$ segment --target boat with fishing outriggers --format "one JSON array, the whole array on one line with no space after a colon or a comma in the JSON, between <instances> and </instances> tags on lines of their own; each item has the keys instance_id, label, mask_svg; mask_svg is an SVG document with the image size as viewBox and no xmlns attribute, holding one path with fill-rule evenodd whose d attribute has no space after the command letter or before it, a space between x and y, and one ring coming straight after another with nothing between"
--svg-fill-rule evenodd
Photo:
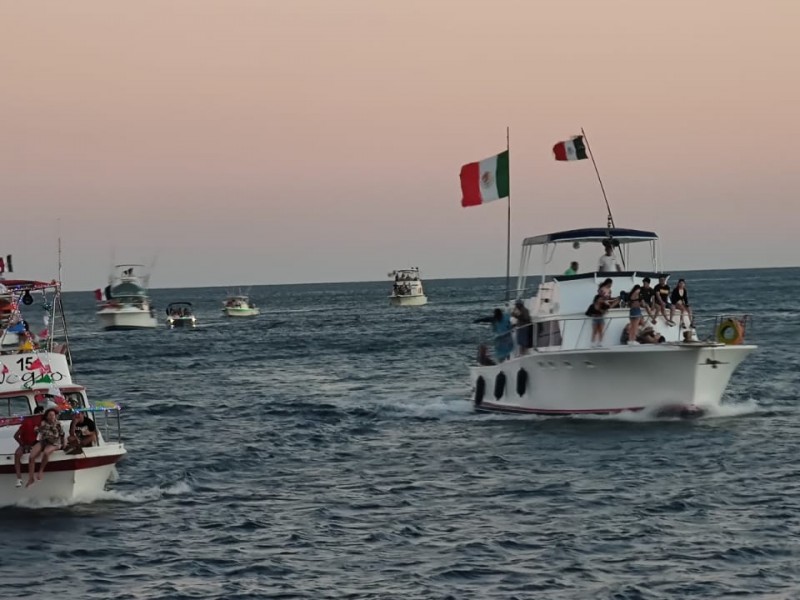
<instances>
[{"instance_id":1,"label":"boat with fishing outriggers","mask_svg":"<svg viewBox=\"0 0 800 600\"><path fill-rule=\"evenodd\" d=\"M250 298L249 293L245 293L240 290L236 293L228 292L222 306L222 312L229 317L252 317L260 314L260 310Z\"/></svg>"},{"instance_id":2,"label":"boat with fishing outriggers","mask_svg":"<svg viewBox=\"0 0 800 600\"><path fill-rule=\"evenodd\" d=\"M389 297L390 305L395 306L421 306L427 304L427 296L425 295L420 275L419 267L409 267L411 268L398 269L389 273L388 277L393 280L393 284L391 293Z\"/></svg>"},{"instance_id":3,"label":"boat with fishing outriggers","mask_svg":"<svg viewBox=\"0 0 800 600\"><path fill-rule=\"evenodd\" d=\"M523 240L516 300L509 309L516 317L513 329L495 327L495 358L483 355L470 370L475 408L482 411L560 415L577 414L602 414L643 411L658 416L697 417L717 408L734 370L757 347L744 343L749 314L720 314L706 320L712 325L708 334L699 338L692 318L680 311L676 323L670 313L644 310L644 304L625 292L657 280L665 286L670 276L659 267L658 234L648 231L608 227L559 231ZM610 271L592 270L566 274L553 273L552 264L562 265L571 262L554 260L558 250L566 246L575 250L585 244L595 244L619 253L624 268ZM539 249L541 258L540 278L534 294L530 294L527 277L531 254ZM631 247L646 246L649 268L632 268ZM608 304L598 313L592 310L602 287L622 291L619 296L599 300ZM630 335L631 316L638 306L645 322L635 337Z\"/></svg>"},{"instance_id":4,"label":"boat with fishing outriggers","mask_svg":"<svg viewBox=\"0 0 800 600\"><path fill-rule=\"evenodd\" d=\"M97 316L103 329L108 331L119 330L151 329L157 327L157 321L148 290L150 274L142 264L121 264L115 266L109 278L109 282L104 290L96 290L95 293L98 304Z\"/></svg>"},{"instance_id":5,"label":"boat with fishing outriggers","mask_svg":"<svg viewBox=\"0 0 800 600\"><path fill-rule=\"evenodd\" d=\"M57 503L92 499L98 496L115 473L115 464L127 454L121 438L119 405L111 402L89 402L85 387L72 380L72 359L62 303L60 281L0 280L0 296L11 308L0 320L0 506ZM43 446L34 436L43 418L52 421L51 433L59 426L65 435L57 443L58 449L51 451L52 446ZM29 462L30 453L21 451L23 445L14 437L19 431L28 451L41 445L31 471ZM19 323L32 323L44 320L45 329L37 333L28 326L19 330ZM18 476L15 460L18 455L20 460ZM67 438L73 425L75 438ZM34 435L33 439L24 440L24 435Z\"/></svg>"},{"instance_id":6,"label":"boat with fishing outriggers","mask_svg":"<svg viewBox=\"0 0 800 600\"><path fill-rule=\"evenodd\" d=\"M193 307L191 302L183 301L169 303L166 309L167 316L165 321L166 325L169 329L182 328L195 328L197 323L196 317L193 311Z\"/></svg>"}]
</instances>

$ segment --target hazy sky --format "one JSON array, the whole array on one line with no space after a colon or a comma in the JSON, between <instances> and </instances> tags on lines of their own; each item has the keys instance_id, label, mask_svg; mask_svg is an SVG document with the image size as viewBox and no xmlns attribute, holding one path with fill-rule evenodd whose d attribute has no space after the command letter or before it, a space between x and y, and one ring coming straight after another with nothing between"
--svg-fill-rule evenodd
<instances>
[{"instance_id":1,"label":"hazy sky","mask_svg":"<svg viewBox=\"0 0 800 600\"><path fill-rule=\"evenodd\" d=\"M90 289L104 284L114 247L118 262L149 261L158 254L153 287L383 279L390 269L418 264L426 278L501 275L505 272L505 202L467 209L460 208L459 167L505 149L506 125L511 127L512 273L523 237L560 229L605 225L605 209L591 162L556 163L551 146L586 128L618 225L659 231L667 269L798 265L800 89L798 73L800 4L797 0L516 0L382 0L164 0L51 2L0 0L0 254L13 253L19 276L53 276L58 219L61 223L66 289Z\"/></svg>"}]
</instances>

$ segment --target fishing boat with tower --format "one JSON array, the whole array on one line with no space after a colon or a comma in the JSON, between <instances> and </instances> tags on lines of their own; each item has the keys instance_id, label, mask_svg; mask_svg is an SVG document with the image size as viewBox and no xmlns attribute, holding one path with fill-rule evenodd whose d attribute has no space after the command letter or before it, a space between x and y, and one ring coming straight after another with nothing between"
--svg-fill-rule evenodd
<instances>
[{"instance_id":1,"label":"fishing boat with tower","mask_svg":"<svg viewBox=\"0 0 800 600\"><path fill-rule=\"evenodd\" d=\"M488 345L495 348L491 356L483 345L477 364L470 367L472 400L477 411L560 415L644 412L656 416L695 417L712 412L719 406L730 379L739 364L757 348L745 341L750 314L720 314L707 319L708 331L699 336L692 313L669 311L647 308L638 294L646 283L661 281L665 286L671 277L660 264L659 236L653 231L617 227L583 129L581 135L555 145L556 160L592 159L607 208L606 226L561 230L527 237L523 240L516 288L511 290L509 273L510 239L508 243L505 309L515 316L511 320L502 308L491 319L493 336ZM586 270L563 269L564 264L578 265L574 255L587 248L596 250L592 255L608 257ZM534 268L538 279L531 285L528 277ZM603 289L616 290L618 295L603 296ZM509 176L490 173L490 181ZM464 173L462 169L462 189L465 196Z\"/></svg>"}]
</instances>

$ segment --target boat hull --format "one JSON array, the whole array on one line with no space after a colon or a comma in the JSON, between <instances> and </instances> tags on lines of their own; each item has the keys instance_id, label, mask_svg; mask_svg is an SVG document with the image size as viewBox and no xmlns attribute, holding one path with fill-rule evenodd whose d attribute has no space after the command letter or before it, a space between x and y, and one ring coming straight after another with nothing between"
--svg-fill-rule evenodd
<instances>
[{"instance_id":1,"label":"boat hull","mask_svg":"<svg viewBox=\"0 0 800 600\"><path fill-rule=\"evenodd\" d=\"M166 326L171 329L178 328L184 328L188 329L196 327L196 319L190 318L172 318L166 320Z\"/></svg>"},{"instance_id":2,"label":"boat hull","mask_svg":"<svg viewBox=\"0 0 800 600\"><path fill-rule=\"evenodd\" d=\"M226 307L222 309L222 310L225 315L229 317L249 317L256 316L260 314L260 308L230 308Z\"/></svg>"},{"instance_id":3,"label":"boat hull","mask_svg":"<svg viewBox=\"0 0 800 600\"><path fill-rule=\"evenodd\" d=\"M397 296L393 295L389 297L390 305L395 306L421 306L427 304L428 300L426 295L422 294L420 295L415 295Z\"/></svg>"},{"instance_id":4,"label":"boat hull","mask_svg":"<svg viewBox=\"0 0 800 600\"><path fill-rule=\"evenodd\" d=\"M112 443L97 447L86 448L83 455L66 455L61 451L54 452L44 472L44 478L29 487L25 487L28 477L28 455L23 455L21 468L23 487L15 488L16 478L13 455L0 455L0 506L58 503L84 499L91 500L103 491L107 482L114 471L116 463L127 453L122 444Z\"/></svg>"},{"instance_id":5,"label":"boat hull","mask_svg":"<svg viewBox=\"0 0 800 600\"><path fill-rule=\"evenodd\" d=\"M719 344L688 343L630 346L584 350L549 352L535 352L495 365L470 368L475 408L481 411L554 415L587 414L610 414L631 411L695 415L700 411L719 406L722 395L735 369L757 347L749 345L728 346Z\"/></svg>"},{"instance_id":6,"label":"boat hull","mask_svg":"<svg viewBox=\"0 0 800 600\"><path fill-rule=\"evenodd\" d=\"M103 330L123 330L146 329L156 328L158 325L157 319L151 315L150 311L133 308L128 309L124 308L119 310L109 309L105 309L97 312L97 316Z\"/></svg>"}]
</instances>

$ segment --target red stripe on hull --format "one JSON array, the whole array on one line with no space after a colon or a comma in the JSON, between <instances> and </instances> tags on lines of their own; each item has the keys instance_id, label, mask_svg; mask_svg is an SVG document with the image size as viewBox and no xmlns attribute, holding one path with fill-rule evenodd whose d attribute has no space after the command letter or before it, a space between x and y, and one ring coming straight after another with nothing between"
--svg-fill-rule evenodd
<instances>
[{"instance_id":1,"label":"red stripe on hull","mask_svg":"<svg viewBox=\"0 0 800 600\"><path fill-rule=\"evenodd\" d=\"M582 414L616 414L624 412L638 412L645 409L644 407L598 409L582 409L574 410L552 409L539 409L501 405L488 402L484 402L474 408L479 411L512 413L519 414L563 415Z\"/></svg>"},{"instance_id":2,"label":"red stripe on hull","mask_svg":"<svg viewBox=\"0 0 800 600\"><path fill-rule=\"evenodd\" d=\"M462 207L476 206L482 204L482 196L480 190L480 163L474 162L463 166L460 173L460 177L462 192Z\"/></svg>"},{"instance_id":3,"label":"red stripe on hull","mask_svg":"<svg viewBox=\"0 0 800 600\"><path fill-rule=\"evenodd\" d=\"M68 471L87 469L116 463L122 458L121 454L82 458L75 458L61 461L49 462L45 468L45 472ZM0 475L7 474L15 474L15 470L13 462L10 464L0 465ZM23 462L22 467L24 472L28 468L27 464ZM37 460L37 469L39 464Z\"/></svg>"}]
</instances>

